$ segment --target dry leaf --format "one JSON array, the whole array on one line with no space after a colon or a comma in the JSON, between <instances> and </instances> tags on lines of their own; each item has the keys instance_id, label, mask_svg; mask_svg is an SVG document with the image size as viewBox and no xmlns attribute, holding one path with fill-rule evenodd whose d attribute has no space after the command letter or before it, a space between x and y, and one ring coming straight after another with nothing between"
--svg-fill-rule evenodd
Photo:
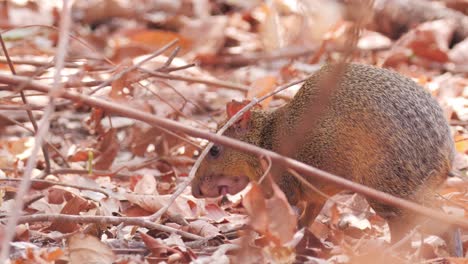
<instances>
[{"instance_id":1,"label":"dry leaf","mask_svg":"<svg viewBox=\"0 0 468 264\"><path fill-rule=\"evenodd\" d=\"M88 210L92 204L86 200L75 195L72 199L67 202L63 208L60 213L70 215L79 215L79 213ZM59 221L54 221L47 229L57 231L64 233L70 233L77 230L79 226L77 223L69 222L64 223Z\"/></svg>"},{"instance_id":2,"label":"dry leaf","mask_svg":"<svg viewBox=\"0 0 468 264\"><path fill-rule=\"evenodd\" d=\"M95 159L94 164L94 169L101 170L106 170L110 168L112 164L120 149L120 145L119 141L117 137L117 133L116 129L109 129L103 136L97 147L99 153L99 157Z\"/></svg>"},{"instance_id":3,"label":"dry leaf","mask_svg":"<svg viewBox=\"0 0 468 264\"><path fill-rule=\"evenodd\" d=\"M153 175L145 174L137 183L134 188L134 194L151 195L158 195L157 188L157 183L155 178Z\"/></svg>"},{"instance_id":4,"label":"dry leaf","mask_svg":"<svg viewBox=\"0 0 468 264\"><path fill-rule=\"evenodd\" d=\"M70 264L112 264L115 260L115 256L112 250L108 246L103 243L97 238L93 236L89 235L81 234L76 234L69 238L68 242L69 252Z\"/></svg>"},{"instance_id":5,"label":"dry leaf","mask_svg":"<svg viewBox=\"0 0 468 264\"><path fill-rule=\"evenodd\" d=\"M215 237L213 236L219 235L219 230L213 225L203 220L195 220L189 224L189 229L191 233L194 233L199 235L203 237Z\"/></svg>"},{"instance_id":6,"label":"dry leaf","mask_svg":"<svg viewBox=\"0 0 468 264\"><path fill-rule=\"evenodd\" d=\"M258 79L253 82L250 86L250 88L247 93L246 98L250 100L254 98L259 98L269 93L275 89L276 87L277 78L274 76L270 75ZM267 109L272 97L270 97L262 102L261 101L261 106L265 109Z\"/></svg>"},{"instance_id":7,"label":"dry leaf","mask_svg":"<svg viewBox=\"0 0 468 264\"><path fill-rule=\"evenodd\" d=\"M251 218L250 225L259 233L267 236L267 239L274 243L279 243L278 246L283 245L292 239L295 233L297 224L297 218L296 214L288 202L286 197L276 184L273 184L273 196L270 198L265 200L262 189L256 184L252 184L252 188L246 195L243 201L244 206Z\"/></svg>"},{"instance_id":8,"label":"dry leaf","mask_svg":"<svg viewBox=\"0 0 468 264\"><path fill-rule=\"evenodd\" d=\"M141 207L147 211L151 212L155 212L167 204L171 196L172 195L145 195L131 194L127 194L126 197L129 201ZM168 212L171 215L180 215L184 217L193 217L197 214L192 209L190 205L190 199L182 195L180 195L173 204L169 207Z\"/></svg>"}]
</instances>

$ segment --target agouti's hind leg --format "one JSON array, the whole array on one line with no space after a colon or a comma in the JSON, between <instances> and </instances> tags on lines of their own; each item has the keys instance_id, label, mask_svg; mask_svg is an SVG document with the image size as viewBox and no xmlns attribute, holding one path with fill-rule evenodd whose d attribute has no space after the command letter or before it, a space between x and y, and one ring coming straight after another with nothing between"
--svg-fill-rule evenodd
<instances>
[{"instance_id":1,"label":"agouti's hind leg","mask_svg":"<svg viewBox=\"0 0 468 264\"><path fill-rule=\"evenodd\" d=\"M389 226L391 238L391 243L394 244L401 241L401 240L405 238L405 236L409 234L415 227L410 221L411 220L406 217L402 216L395 216L388 219L387 218L387 222ZM412 241L408 240L408 242ZM409 243L408 244L409 247Z\"/></svg>"},{"instance_id":2,"label":"agouti's hind leg","mask_svg":"<svg viewBox=\"0 0 468 264\"><path fill-rule=\"evenodd\" d=\"M301 229L301 227L305 227L307 228L311 226L317 216L320 212L325 202L321 203L311 203L309 202L305 204L305 205L301 215L299 218L298 225Z\"/></svg>"},{"instance_id":3,"label":"agouti's hind leg","mask_svg":"<svg viewBox=\"0 0 468 264\"><path fill-rule=\"evenodd\" d=\"M415 224L414 217L410 214L406 213L396 208L386 205L374 200L368 200L370 205L376 212L380 216L386 220L389 226L391 239L391 244L394 244L398 242L402 239L415 227L414 222Z\"/></svg>"}]
</instances>

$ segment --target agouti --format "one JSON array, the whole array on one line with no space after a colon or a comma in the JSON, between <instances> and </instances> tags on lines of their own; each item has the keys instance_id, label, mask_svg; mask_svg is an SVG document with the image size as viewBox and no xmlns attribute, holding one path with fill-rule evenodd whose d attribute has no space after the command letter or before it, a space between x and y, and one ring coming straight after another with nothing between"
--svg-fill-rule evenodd
<instances>
[{"instance_id":1,"label":"agouti","mask_svg":"<svg viewBox=\"0 0 468 264\"><path fill-rule=\"evenodd\" d=\"M320 115L305 133L305 138L291 156L298 160L323 170L384 192L422 204L430 206L436 195L435 191L450 173L454 154L454 146L448 125L441 108L428 92L411 80L392 71L371 66L356 64L348 64L328 100ZM223 134L277 152L280 145L294 140L297 129L310 115L304 114L311 104L315 104L322 98L316 98L322 79L336 67L328 64L306 81L294 98L284 106L273 111L253 109ZM258 157L215 144L199 168L192 185L192 192L195 197L213 197L240 192L250 181L257 181L264 173ZM326 200L323 196L304 186L292 175L283 168L276 168L273 163L272 175L274 180L286 195L293 206L305 201L308 205L302 217L303 223L310 223L320 211ZM414 222L414 215L410 212L391 207L374 200L369 200L370 205L377 213L388 221L393 241L400 238ZM330 196L342 191L340 187L310 178L306 179L322 192Z\"/></svg>"}]
</instances>

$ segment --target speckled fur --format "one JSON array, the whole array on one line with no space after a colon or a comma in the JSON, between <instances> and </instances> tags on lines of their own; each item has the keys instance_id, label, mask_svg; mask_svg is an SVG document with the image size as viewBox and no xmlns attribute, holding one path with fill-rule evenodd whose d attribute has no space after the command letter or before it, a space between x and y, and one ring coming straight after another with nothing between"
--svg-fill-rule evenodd
<instances>
[{"instance_id":1,"label":"speckled fur","mask_svg":"<svg viewBox=\"0 0 468 264\"><path fill-rule=\"evenodd\" d=\"M433 190L445 179L450 171L454 153L454 146L447 123L440 107L430 94L411 80L392 71L365 65L353 64L347 66L339 86L330 97L330 103L322 113L319 119L306 134L306 138L295 153L294 158L318 168L385 192L421 203L428 203L434 195ZM301 118L307 106L317 102L317 89L321 79L334 66L326 66L306 82L291 102L275 111L253 110L249 130L243 131L237 127L230 128L225 135L276 151L281 145L295 140L296 127L305 122ZM253 180L259 179L263 172L256 157L233 150L226 149L218 160L206 159L198 171L194 184L199 184L205 176L221 173L235 176L243 173ZM326 199L310 190L301 186L296 179L281 169L274 167L274 177L293 205L305 199L312 207L314 212L307 217L314 218ZM370 201L373 208L382 216L390 220L406 213L375 201ZM341 188L309 178L310 182L329 196L339 192ZM247 171L241 167L251 167Z\"/></svg>"}]
</instances>

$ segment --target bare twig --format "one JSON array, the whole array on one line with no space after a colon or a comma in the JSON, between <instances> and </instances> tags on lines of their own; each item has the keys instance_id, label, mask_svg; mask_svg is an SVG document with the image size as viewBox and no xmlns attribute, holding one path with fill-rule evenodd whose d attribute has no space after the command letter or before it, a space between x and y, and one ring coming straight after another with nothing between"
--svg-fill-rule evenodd
<instances>
[{"instance_id":1,"label":"bare twig","mask_svg":"<svg viewBox=\"0 0 468 264\"><path fill-rule=\"evenodd\" d=\"M162 72L166 72L166 73L182 70L187 69L193 67L197 66L196 65L195 63L191 63L189 64L177 67L169 67L159 70Z\"/></svg>"},{"instance_id":2,"label":"bare twig","mask_svg":"<svg viewBox=\"0 0 468 264\"><path fill-rule=\"evenodd\" d=\"M272 61L284 59L291 59L306 56L313 54L314 50L309 48L297 48L293 49L289 48L286 50L281 50L276 52L270 53L253 53L247 54L226 56L220 57L210 58L210 60L202 61L203 65L210 65L237 66L242 66L251 64L255 64L261 61Z\"/></svg>"},{"instance_id":3,"label":"bare twig","mask_svg":"<svg viewBox=\"0 0 468 264\"><path fill-rule=\"evenodd\" d=\"M54 214L37 214L33 215L21 216L18 221L18 223L22 223L45 222L57 222L80 223L114 224L115 225L123 224L128 225L135 225L151 229L155 229L164 232L172 233L177 234L188 239L197 240L204 239L203 237L170 227L164 225L158 224L149 221L147 217L125 217L103 216L80 216L76 215Z\"/></svg>"},{"instance_id":4,"label":"bare twig","mask_svg":"<svg viewBox=\"0 0 468 264\"><path fill-rule=\"evenodd\" d=\"M244 92L248 92L248 86L233 83L224 81L216 80L209 80L192 77L177 75L164 73L150 70L144 68L140 68L139 70L148 74L151 76L165 79L174 80L178 80L196 83L203 83L203 84L227 88Z\"/></svg>"},{"instance_id":5,"label":"bare twig","mask_svg":"<svg viewBox=\"0 0 468 264\"><path fill-rule=\"evenodd\" d=\"M27 161L22 180L18 188L15 199L15 206L16 210L13 210L6 226L2 243L2 246L0 254L0 263L5 263L9 255L10 247L10 243L14 236L18 219L21 214L24 203L23 199L30 186L31 175L32 171L36 164L38 150L43 146L44 138L48 131L50 121L50 117L54 110L54 99L58 94L60 79L60 75L63 68L68 42L68 34L71 22L70 17L71 3L66 0L63 0L63 8L61 14L60 27L54 78L54 87L48 91L50 96L48 105L45 109L44 114L37 128L34 147L32 148L30 157Z\"/></svg>"},{"instance_id":6,"label":"bare twig","mask_svg":"<svg viewBox=\"0 0 468 264\"><path fill-rule=\"evenodd\" d=\"M266 177L270 174L272 166L272 162L270 158L268 157L264 157L265 160L266 158L267 163L267 167L264 171L264 173L260 178L258 181L258 184L261 184Z\"/></svg>"}]
</instances>

